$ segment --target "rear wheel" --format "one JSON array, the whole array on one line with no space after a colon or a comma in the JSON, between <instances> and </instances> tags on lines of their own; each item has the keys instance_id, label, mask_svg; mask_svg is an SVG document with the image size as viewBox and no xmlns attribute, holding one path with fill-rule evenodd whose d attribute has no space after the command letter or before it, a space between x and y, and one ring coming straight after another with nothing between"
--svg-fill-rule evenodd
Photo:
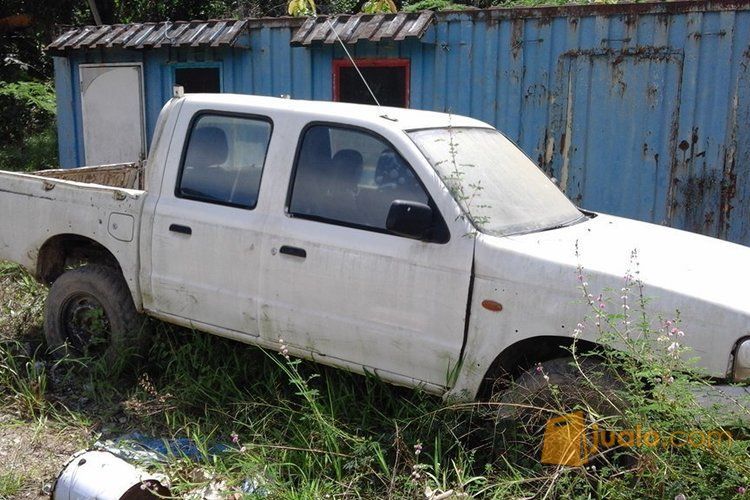
<instances>
[{"instance_id":1,"label":"rear wheel","mask_svg":"<svg viewBox=\"0 0 750 500\"><path fill-rule=\"evenodd\" d=\"M99 265L89 265L65 273L52 285L46 302L45 321L45 334L50 350L55 357L70 355L77 357L103 358L111 364L131 360L135 356L142 355L145 347L146 333L143 317L136 311L130 292L122 276L115 268Z\"/></svg>"}]
</instances>

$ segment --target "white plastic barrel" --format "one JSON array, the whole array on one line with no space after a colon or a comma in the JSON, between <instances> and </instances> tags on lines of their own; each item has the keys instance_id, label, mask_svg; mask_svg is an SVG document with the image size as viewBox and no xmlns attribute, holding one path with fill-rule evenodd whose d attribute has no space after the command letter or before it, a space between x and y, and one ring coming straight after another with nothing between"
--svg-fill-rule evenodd
<instances>
[{"instance_id":1,"label":"white plastic barrel","mask_svg":"<svg viewBox=\"0 0 750 500\"><path fill-rule=\"evenodd\" d=\"M106 451L86 451L75 455L65 467L56 480L52 495L53 500L131 500L150 499L171 496L169 490L163 486L156 477L138 469L127 462Z\"/></svg>"}]
</instances>

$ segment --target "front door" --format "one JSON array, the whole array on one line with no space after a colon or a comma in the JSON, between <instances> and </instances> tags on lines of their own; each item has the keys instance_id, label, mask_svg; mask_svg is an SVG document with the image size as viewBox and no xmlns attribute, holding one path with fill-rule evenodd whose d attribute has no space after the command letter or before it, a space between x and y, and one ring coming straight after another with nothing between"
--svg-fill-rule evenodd
<instances>
[{"instance_id":1,"label":"front door","mask_svg":"<svg viewBox=\"0 0 750 500\"><path fill-rule=\"evenodd\" d=\"M261 328L264 339L283 342L317 359L377 373L381 378L398 383L428 383L435 390L449 385L449 373L459 361L464 332L474 241L463 234L450 234L447 223L410 165L386 140L368 131L321 124L308 127L303 133L288 195L288 214L270 215L262 256L262 281ZM424 241L393 235L386 230L386 217L394 199L424 203L433 207L435 231Z\"/></svg>"},{"instance_id":2,"label":"front door","mask_svg":"<svg viewBox=\"0 0 750 500\"><path fill-rule=\"evenodd\" d=\"M202 113L193 118L186 149L171 154L170 162L180 162L171 171L179 172L176 179L165 177L153 224L151 281L153 308L158 313L199 326L203 325L257 337L259 331L257 315L258 275L262 217L255 211L265 159L271 133L271 121L260 117L241 115Z\"/></svg>"}]
</instances>

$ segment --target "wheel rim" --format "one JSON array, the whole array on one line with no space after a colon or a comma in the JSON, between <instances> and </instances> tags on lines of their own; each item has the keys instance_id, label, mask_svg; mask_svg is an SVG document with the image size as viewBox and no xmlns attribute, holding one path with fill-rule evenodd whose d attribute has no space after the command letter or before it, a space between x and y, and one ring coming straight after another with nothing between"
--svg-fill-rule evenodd
<instances>
[{"instance_id":1,"label":"wheel rim","mask_svg":"<svg viewBox=\"0 0 750 500\"><path fill-rule=\"evenodd\" d=\"M61 309L61 320L65 341L77 354L97 357L104 353L110 341L110 322L100 302L93 296L87 293L78 293L68 298Z\"/></svg>"}]
</instances>

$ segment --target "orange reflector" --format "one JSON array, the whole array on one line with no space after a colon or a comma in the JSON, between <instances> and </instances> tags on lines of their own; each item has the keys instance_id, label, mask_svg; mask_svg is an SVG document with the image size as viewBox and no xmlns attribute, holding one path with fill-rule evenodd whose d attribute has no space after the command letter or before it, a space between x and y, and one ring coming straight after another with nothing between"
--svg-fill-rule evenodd
<instances>
[{"instance_id":1,"label":"orange reflector","mask_svg":"<svg viewBox=\"0 0 750 500\"><path fill-rule=\"evenodd\" d=\"M496 312L500 312L503 308L502 304L492 300L485 300L480 304L486 309L490 311Z\"/></svg>"}]
</instances>

